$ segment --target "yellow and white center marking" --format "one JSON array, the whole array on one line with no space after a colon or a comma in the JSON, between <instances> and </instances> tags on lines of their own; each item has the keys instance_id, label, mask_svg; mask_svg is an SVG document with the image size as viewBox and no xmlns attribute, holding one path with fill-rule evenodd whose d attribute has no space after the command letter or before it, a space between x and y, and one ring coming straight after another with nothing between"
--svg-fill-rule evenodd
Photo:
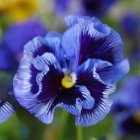
<instances>
[{"instance_id":1,"label":"yellow and white center marking","mask_svg":"<svg viewBox=\"0 0 140 140\"><path fill-rule=\"evenodd\" d=\"M65 88L70 88L74 86L76 82L76 74L72 72L73 73L67 74L69 75L66 74L63 78L61 82L62 86Z\"/></svg>"}]
</instances>

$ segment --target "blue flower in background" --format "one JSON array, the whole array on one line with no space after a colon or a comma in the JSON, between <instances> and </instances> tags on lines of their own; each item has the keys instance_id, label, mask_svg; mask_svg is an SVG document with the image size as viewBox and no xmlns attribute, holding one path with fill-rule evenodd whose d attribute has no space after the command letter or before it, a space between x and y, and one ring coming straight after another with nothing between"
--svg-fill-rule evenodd
<instances>
[{"instance_id":1,"label":"blue flower in background","mask_svg":"<svg viewBox=\"0 0 140 140\"><path fill-rule=\"evenodd\" d=\"M22 55L23 50L23 46L30 40L39 35L44 36L46 34L46 30L44 26L40 21L32 19L24 22L15 24L9 27L5 33L4 34L2 41L0 45L0 69L3 70L13 71L16 70L20 59Z\"/></svg>"},{"instance_id":2,"label":"blue flower in background","mask_svg":"<svg viewBox=\"0 0 140 140\"><path fill-rule=\"evenodd\" d=\"M124 34L129 37L133 37L134 40L136 36L138 36L140 21L140 20L139 16L134 13L127 12L122 18L120 22L120 26Z\"/></svg>"},{"instance_id":3,"label":"blue flower in background","mask_svg":"<svg viewBox=\"0 0 140 140\"><path fill-rule=\"evenodd\" d=\"M126 79L122 88L114 98L114 104L112 108L113 111L115 115L116 125L116 129L118 134L123 135L139 135L140 129L140 77L138 76L134 76Z\"/></svg>"},{"instance_id":4,"label":"blue flower in background","mask_svg":"<svg viewBox=\"0 0 140 140\"><path fill-rule=\"evenodd\" d=\"M25 45L23 54L18 71L14 78L13 84L14 92L14 96L22 106L37 117L43 122L47 124L51 123L53 119L53 115L56 108L60 107L66 110L72 114L76 116L76 125L87 126L95 124L104 119L110 110L111 102L109 98L109 94L113 92L117 83L122 77L125 74L129 71L129 66L128 61L124 59L123 52L123 45L119 34L106 25L103 24L95 18L73 16L69 16L65 18L69 28L69 29L65 31L63 35L54 32L50 32L45 38L41 37L37 37Z\"/></svg>"},{"instance_id":5,"label":"blue flower in background","mask_svg":"<svg viewBox=\"0 0 140 140\"><path fill-rule=\"evenodd\" d=\"M84 9L83 9L86 15L100 17L105 15L110 9L118 0L81 0L82 4Z\"/></svg>"},{"instance_id":6,"label":"blue flower in background","mask_svg":"<svg viewBox=\"0 0 140 140\"><path fill-rule=\"evenodd\" d=\"M122 18L120 21L120 26L122 31L122 35L124 35L124 38L128 40L126 40L126 45L128 42L128 47L130 47L126 50L130 49L129 50L130 64L135 65L139 64L140 58L140 39L139 41L140 33L140 16L135 13L131 12L127 12Z\"/></svg>"}]
</instances>

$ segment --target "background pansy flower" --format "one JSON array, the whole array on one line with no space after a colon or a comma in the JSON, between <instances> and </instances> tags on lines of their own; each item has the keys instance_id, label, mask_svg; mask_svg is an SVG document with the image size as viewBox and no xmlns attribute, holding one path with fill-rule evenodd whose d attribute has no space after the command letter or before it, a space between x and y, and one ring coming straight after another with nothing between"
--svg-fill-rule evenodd
<instances>
[{"instance_id":1,"label":"background pansy flower","mask_svg":"<svg viewBox=\"0 0 140 140\"><path fill-rule=\"evenodd\" d=\"M62 36L57 33L49 33L45 38L37 37L25 45L23 54L18 71L14 78L13 85L14 91L14 95L20 104L30 112L34 114L37 117L43 122L47 124L51 123L53 119L53 115L56 108L60 107L66 110L72 114L76 116L76 125L87 126L95 124L103 119L107 115L110 110L111 102L108 96L115 90L116 83L121 79L123 75L127 73L129 69L128 61L124 59L123 52L123 45L121 40L119 34L106 25L103 24L95 18L72 16L66 17L66 22L69 26L68 30L66 30Z\"/></svg>"},{"instance_id":2,"label":"background pansy flower","mask_svg":"<svg viewBox=\"0 0 140 140\"><path fill-rule=\"evenodd\" d=\"M131 64L133 65L137 65L139 63L140 59L140 42L139 38L140 34L140 16L137 14L131 11L132 12L128 12L124 14L120 21L120 26L122 33L122 37L123 35L125 43L127 46L127 52L129 55L129 59Z\"/></svg>"},{"instance_id":3,"label":"background pansy flower","mask_svg":"<svg viewBox=\"0 0 140 140\"><path fill-rule=\"evenodd\" d=\"M38 4L38 0L14 0L4 1L6 0L2 1L4 0L0 1L0 16L1 16L5 17L3 16L10 18L12 21L17 22L25 20L34 15L35 12L37 11L39 3Z\"/></svg>"},{"instance_id":4,"label":"background pansy flower","mask_svg":"<svg viewBox=\"0 0 140 140\"><path fill-rule=\"evenodd\" d=\"M121 135L139 135L140 129L140 93L140 77L138 76L132 76L128 78L127 78L122 88L114 97L114 103L112 109L113 113L114 113L116 129L117 133Z\"/></svg>"},{"instance_id":5,"label":"background pansy flower","mask_svg":"<svg viewBox=\"0 0 140 140\"><path fill-rule=\"evenodd\" d=\"M5 32L3 36L2 43L1 41L0 48L0 69L2 70L6 70L11 71L16 70L20 59L22 55L23 50L23 46L30 40L36 36L41 35L39 36L44 36L46 33L46 29L44 25L38 20L32 19L31 19L24 22L11 25Z\"/></svg>"},{"instance_id":6,"label":"background pansy flower","mask_svg":"<svg viewBox=\"0 0 140 140\"><path fill-rule=\"evenodd\" d=\"M122 31L125 36L132 38L132 36L134 40L136 37L139 33L139 29L140 19L139 15L135 14L137 13L130 12L128 12L124 14L120 21L120 26Z\"/></svg>"},{"instance_id":7,"label":"background pansy flower","mask_svg":"<svg viewBox=\"0 0 140 140\"><path fill-rule=\"evenodd\" d=\"M89 16L93 16L100 17L104 16L110 9L118 0L81 0L81 4L83 8L82 7L84 14L85 14Z\"/></svg>"}]
</instances>

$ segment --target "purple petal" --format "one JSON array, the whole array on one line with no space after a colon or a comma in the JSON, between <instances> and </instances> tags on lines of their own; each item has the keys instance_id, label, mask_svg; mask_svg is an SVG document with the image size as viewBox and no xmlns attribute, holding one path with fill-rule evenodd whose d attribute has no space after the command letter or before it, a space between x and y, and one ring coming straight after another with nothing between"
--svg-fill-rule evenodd
<instances>
[{"instance_id":1,"label":"purple petal","mask_svg":"<svg viewBox=\"0 0 140 140\"><path fill-rule=\"evenodd\" d=\"M121 62L113 66L104 67L100 68L97 66L97 72L100 76L100 77L104 82L111 83L115 83L119 82L122 77L127 73L128 73L129 69L129 63L127 59L126 59Z\"/></svg>"},{"instance_id":2,"label":"purple petal","mask_svg":"<svg viewBox=\"0 0 140 140\"><path fill-rule=\"evenodd\" d=\"M89 126L97 123L106 117L107 114L109 113L111 105L111 100L110 102L108 98L104 96L104 97L99 100L96 100L95 98L95 104L93 108L91 110L83 109L82 110L80 115L76 117L76 125L85 126Z\"/></svg>"},{"instance_id":3,"label":"purple petal","mask_svg":"<svg viewBox=\"0 0 140 140\"><path fill-rule=\"evenodd\" d=\"M54 80L59 80L59 77L61 77L61 72L59 68L59 64L56 59L54 55L51 53L45 53L41 56L37 56L37 57L30 60L30 58L25 55L21 61L18 73L15 75L13 83L14 90L14 94L19 103L29 111L35 115L37 117L43 122L47 124L51 122L53 118L53 114L57 104L54 104L53 102L56 96L56 91L58 87L56 82L58 82ZM35 90L36 85L38 87L35 93L33 93ZM31 75L29 75L33 73L35 74ZM33 69L31 69L31 65ZM33 72L30 71L34 70L33 71Z\"/></svg>"},{"instance_id":4,"label":"purple petal","mask_svg":"<svg viewBox=\"0 0 140 140\"><path fill-rule=\"evenodd\" d=\"M115 90L115 85L109 85L111 84L106 85L100 78L98 74L96 73L95 68L97 60L88 60L80 66L78 70L77 83L78 85L82 85L86 86L90 93L90 94L95 101L94 106L93 105L92 109L85 109L83 108L80 115L76 117L76 124L79 125L83 126L87 126L95 124L101 120L107 115L110 110L111 105L111 101L109 101L108 96L111 93Z\"/></svg>"},{"instance_id":5,"label":"purple petal","mask_svg":"<svg viewBox=\"0 0 140 140\"><path fill-rule=\"evenodd\" d=\"M96 67L98 63L102 64L101 68L102 67L103 67L105 63L106 63L107 66L110 64L104 61L102 61L95 59L89 59L79 67L78 66L77 74L78 72L77 77L77 84L79 85L83 85L87 87L94 99L94 95L96 96L97 95L102 97L104 92L108 93L109 94L113 92L114 92L115 88L115 85L109 84L108 85L101 80L103 79L100 79L100 75L96 72Z\"/></svg>"},{"instance_id":6,"label":"purple petal","mask_svg":"<svg viewBox=\"0 0 140 140\"><path fill-rule=\"evenodd\" d=\"M82 108L89 109L91 109L92 108L94 104L94 100L90 94L90 93L86 87L82 86L78 86L74 87L70 89L62 89L56 98L56 100L55 100L59 106L60 107L75 115L79 115L81 111Z\"/></svg>"},{"instance_id":7,"label":"purple petal","mask_svg":"<svg viewBox=\"0 0 140 140\"><path fill-rule=\"evenodd\" d=\"M94 19L93 21L88 18L79 18L77 23L73 25L70 29L65 32L63 37L62 38L62 45L67 58L70 60L71 60L71 64L74 68L78 65L82 63L88 59L88 58L92 58L101 59L105 61L107 61L113 64L116 63L117 63L123 60L123 56L122 52L123 46L122 42L118 33L113 30L107 26L99 22ZM72 23L74 22L73 20Z\"/></svg>"}]
</instances>

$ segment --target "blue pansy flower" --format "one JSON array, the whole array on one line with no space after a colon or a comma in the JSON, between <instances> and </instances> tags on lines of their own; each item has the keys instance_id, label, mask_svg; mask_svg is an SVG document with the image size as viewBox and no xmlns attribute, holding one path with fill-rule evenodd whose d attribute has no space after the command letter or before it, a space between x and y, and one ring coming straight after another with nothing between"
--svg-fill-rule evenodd
<instances>
[{"instance_id":1,"label":"blue pansy flower","mask_svg":"<svg viewBox=\"0 0 140 140\"><path fill-rule=\"evenodd\" d=\"M13 71L16 70L19 63L19 61L22 55L23 49L23 47L25 44L36 36L41 35L39 36L43 36L46 34L46 30L44 25L39 21L34 19L31 19L24 22L14 24L7 29L3 36L2 43L1 41L0 48L0 69L3 70Z\"/></svg>"},{"instance_id":2,"label":"blue pansy flower","mask_svg":"<svg viewBox=\"0 0 140 140\"><path fill-rule=\"evenodd\" d=\"M134 40L136 37L137 35L138 37L139 32L140 18L139 16L132 12L128 12L124 15L123 15L122 19L120 21L120 26L123 32L127 37L131 37L132 39L132 36Z\"/></svg>"},{"instance_id":3,"label":"blue pansy flower","mask_svg":"<svg viewBox=\"0 0 140 140\"><path fill-rule=\"evenodd\" d=\"M114 98L114 103L112 109L115 117L116 127L116 132L120 135L139 135L140 129L140 77L138 76L132 76L128 78L127 78L122 88Z\"/></svg>"},{"instance_id":4,"label":"blue pansy flower","mask_svg":"<svg viewBox=\"0 0 140 140\"><path fill-rule=\"evenodd\" d=\"M139 38L140 34L140 16L135 13L131 12L128 12L124 14L120 21L120 26L122 31L122 35L124 35L124 37L126 40L126 44L128 44L128 50L130 59L130 63L133 65L135 65L139 64L140 58L140 42Z\"/></svg>"},{"instance_id":5,"label":"blue pansy flower","mask_svg":"<svg viewBox=\"0 0 140 140\"><path fill-rule=\"evenodd\" d=\"M62 35L53 32L49 33L45 38L41 37L37 37L25 45L23 54L18 71L14 78L13 85L14 91L14 95L20 104L30 112L40 119L44 123L48 124L52 122L54 113L56 108L60 107L66 110L72 114L76 117L76 125L87 126L95 124L102 120L109 113L111 105L112 104L108 96L115 90L116 83L121 79L123 75L127 73L129 69L128 61L124 59L123 52L123 45L119 34L106 25L103 24L95 18L74 16L69 16L65 18L69 28Z\"/></svg>"},{"instance_id":6,"label":"blue pansy flower","mask_svg":"<svg viewBox=\"0 0 140 140\"><path fill-rule=\"evenodd\" d=\"M83 6L83 10L86 15L100 17L105 15L109 10L118 0L81 0L82 6Z\"/></svg>"}]
</instances>

